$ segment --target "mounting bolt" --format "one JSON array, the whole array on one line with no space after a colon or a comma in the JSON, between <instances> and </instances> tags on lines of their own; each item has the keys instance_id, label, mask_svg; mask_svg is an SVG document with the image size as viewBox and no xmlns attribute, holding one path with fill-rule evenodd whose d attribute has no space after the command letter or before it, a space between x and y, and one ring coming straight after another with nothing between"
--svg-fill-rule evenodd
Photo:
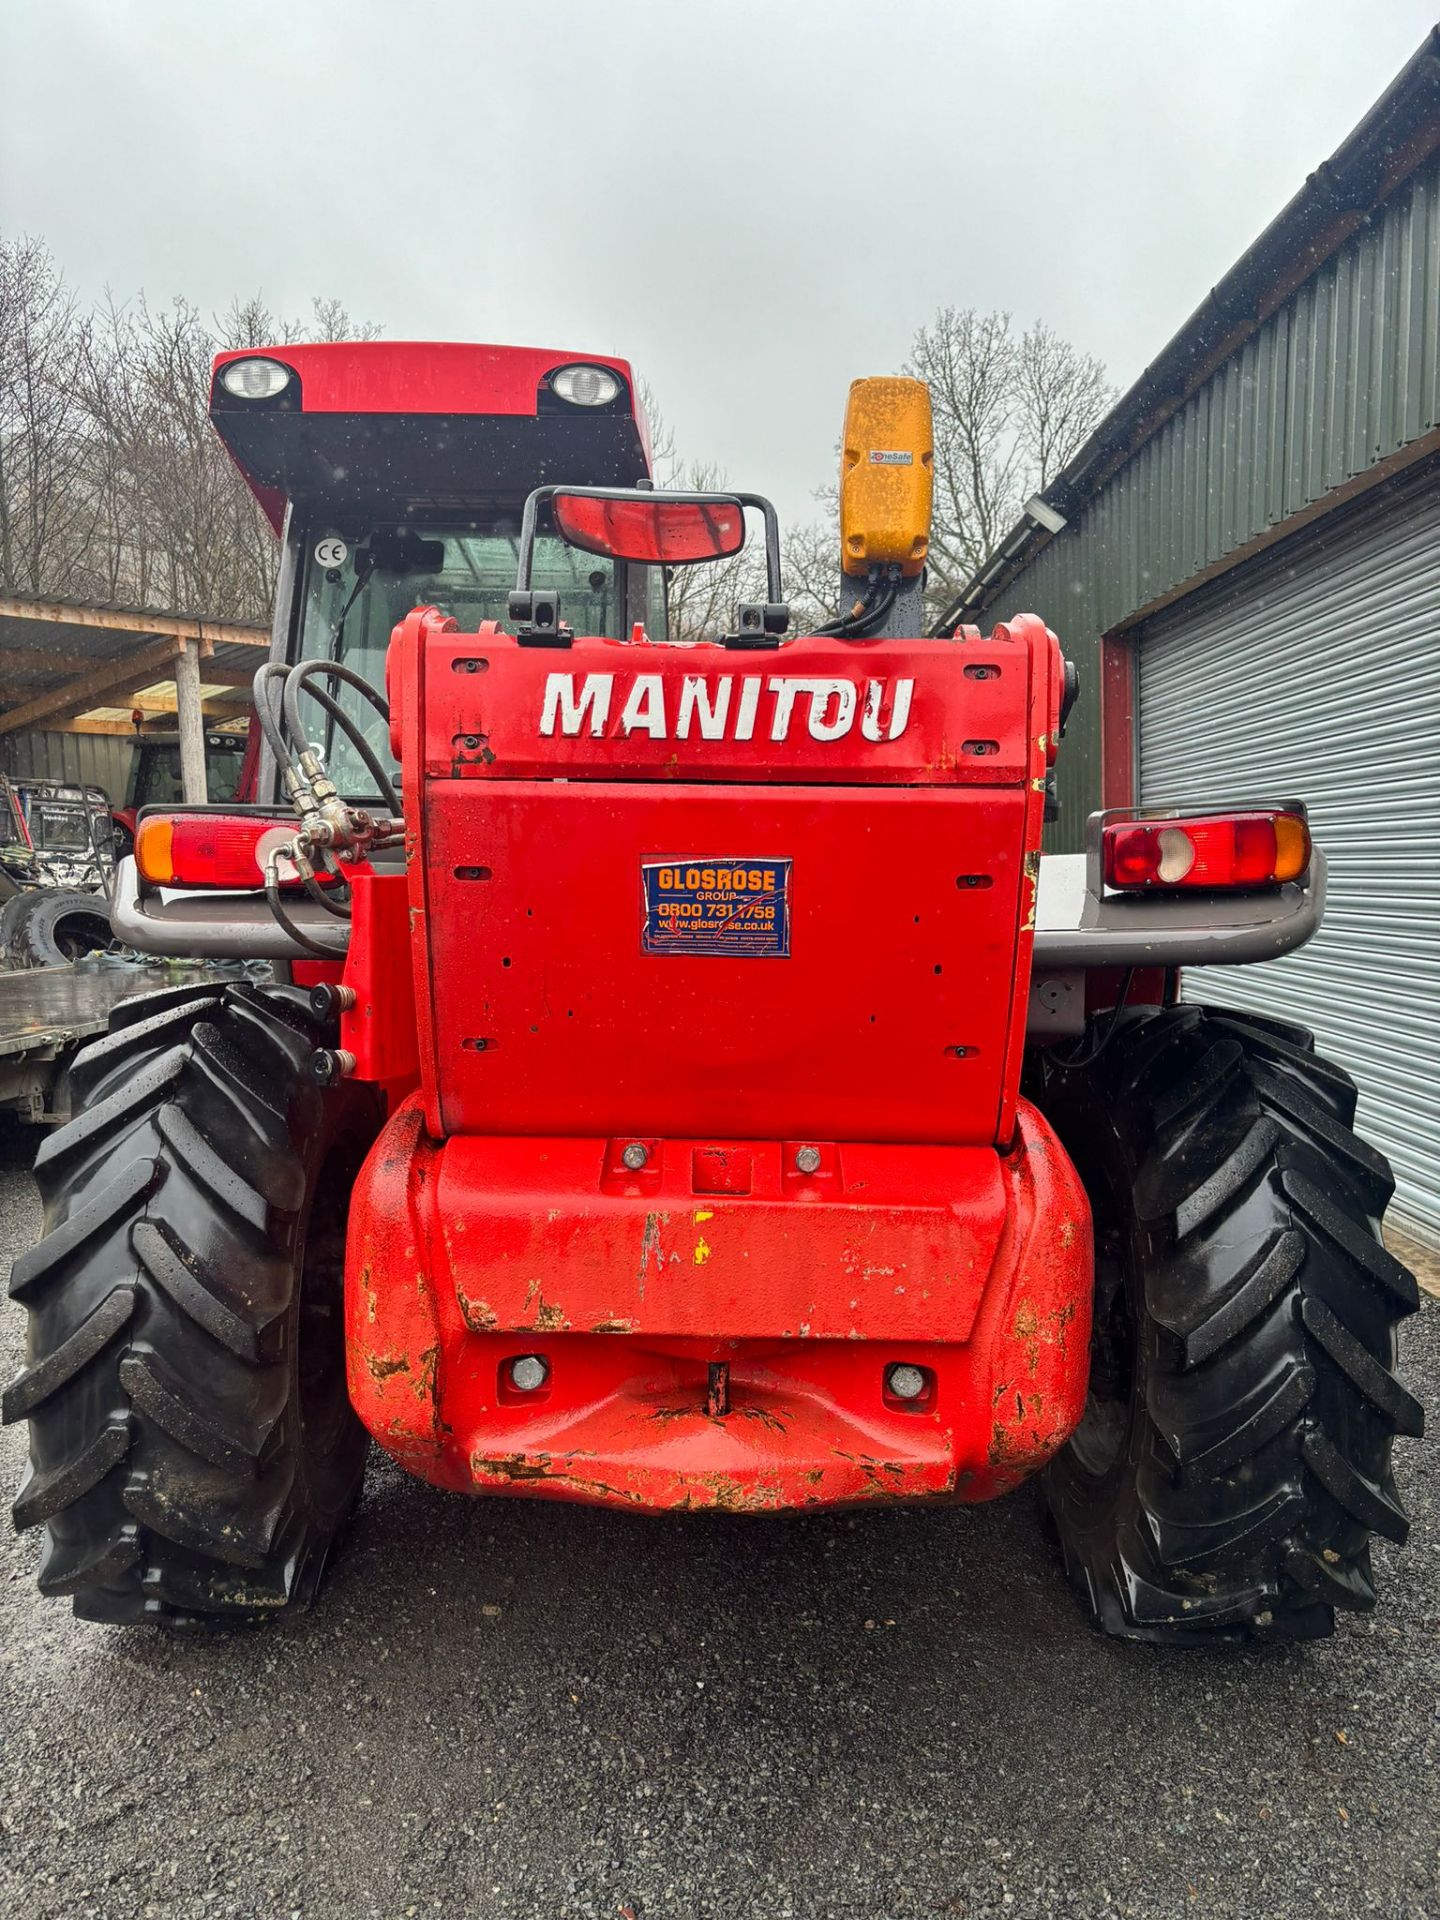
<instances>
[{"instance_id":1,"label":"mounting bolt","mask_svg":"<svg viewBox=\"0 0 1440 1920\"><path fill-rule=\"evenodd\" d=\"M328 1087L353 1074L357 1063L355 1053L344 1049L317 1049L311 1054L308 1064L308 1070L312 1079L322 1087Z\"/></svg>"},{"instance_id":2,"label":"mounting bolt","mask_svg":"<svg viewBox=\"0 0 1440 1920\"><path fill-rule=\"evenodd\" d=\"M327 1020L354 1007L357 999L356 991L347 985L319 984L311 990L309 997L310 1008L317 1018Z\"/></svg>"},{"instance_id":3,"label":"mounting bolt","mask_svg":"<svg viewBox=\"0 0 1440 1920\"><path fill-rule=\"evenodd\" d=\"M524 1393L538 1392L548 1382L550 1371L549 1364L542 1356L530 1354L516 1357L509 1362L508 1369L511 1386L517 1391Z\"/></svg>"},{"instance_id":4,"label":"mounting bolt","mask_svg":"<svg viewBox=\"0 0 1440 1920\"><path fill-rule=\"evenodd\" d=\"M621 1156L622 1164L630 1171L641 1171L647 1164L649 1159L649 1151L643 1143L631 1142L624 1147Z\"/></svg>"},{"instance_id":5,"label":"mounting bolt","mask_svg":"<svg viewBox=\"0 0 1440 1920\"><path fill-rule=\"evenodd\" d=\"M927 1375L923 1369L907 1363L899 1363L887 1368L886 1385L889 1392L894 1398L904 1401L917 1400L925 1394L927 1383Z\"/></svg>"},{"instance_id":6,"label":"mounting bolt","mask_svg":"<svg viewBox=\"0 0 1440 1920\"><path fill-rule=\"evenodd\" d=\"M821 1164L821 1154L819 1149L812 1145L803 1145L795 1152L795 1166L800 1173L808 1175L816 1172Z\"/></svg>"}]
</instances>

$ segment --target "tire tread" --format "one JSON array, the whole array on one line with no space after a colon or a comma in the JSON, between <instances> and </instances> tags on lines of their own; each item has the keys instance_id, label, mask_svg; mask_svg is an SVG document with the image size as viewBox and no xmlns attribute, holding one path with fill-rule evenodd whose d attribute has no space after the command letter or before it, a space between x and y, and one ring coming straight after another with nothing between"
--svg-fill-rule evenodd
<instances>
[{"instance_id":1,"label":"tire tread","mask_svg":"<svg viewBox=\"0 0 1440 1920\"><path fill-rule=\"evenodd\" d=\"M1103 1204L1113 1209L1151 1332L1136 1328L1145 1389L1132 1407L1129 1451L1105 1479L1067 1448L1046 1473L1046 1490L1070 1577L1103 1627L1124 1636L1183 1642L1251 1635L1310 1638L1330 1630L1335 1612L1373 1606L1372 1534L1401 1545L1409 1529L1389 1464L1395 1435L1419 1436L1424 1413L1394 1371L1395 1324L1419 1304L1415 1279L1379 1240L1379 1219L1394 1187L1386 1161L1351 1131L1355 1093L1350 1077L1315 1054L1309 1034L1287 1023L1193 1007L1137 1010L1122 1020L1103 1056L1077 1067L1047 1066L1042 1103Z\"/></svg>"}]
</instances>

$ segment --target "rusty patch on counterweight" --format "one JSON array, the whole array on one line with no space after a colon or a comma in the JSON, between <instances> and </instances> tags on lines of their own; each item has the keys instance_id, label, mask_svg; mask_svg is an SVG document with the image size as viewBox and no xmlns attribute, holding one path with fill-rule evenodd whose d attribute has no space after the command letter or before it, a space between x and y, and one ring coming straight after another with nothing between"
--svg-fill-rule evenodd
<instances>
[{"instance_id":1,"label":"rusty patch on counterweight","mask_svg":"<svg viewBox=\"0 0 1440 1920\"><path fill-rule=\"evenodd\" d=\"M1068 1329L1076 1311L1076 1304L1072 1301L1052 1311L1050 1317L1055 1329L1055 1335L1057 1346L1062 1357L1067 1356Z\"/></svg>"},{"instance_id":2,"label":"rusty patch on counterweight","mask_svg":"<svg viewBox=\"0 0 1440 1920\"><path fill-rule=\"evenodd\" d=\"M526 1311L533 1312L532 1327L538 1331L561 1331L569 1329L570 1323L560 1305L545 1301L540 1278L533 1278L529 1284L526 1296Z\"/></svg>"},{"instance_id":3,"label":"rusty patch on counterweight","mask_svg":"<svg viewBox=\"0 0 1440 1920\"><path fill-rule=\"evenodd\" d=\"M398 1373L410 1371L410 1362L408 1357L403 1355L392 1358L387 1358L369 1352L365 1356L365 1365L378 1384Z\"/></svg>"},{"instance_id":4,"label":"rusty patch on counterweight","mask_svg":"<svg viewBox=\"0 0 1440 1920\"><path fill-rule=\"evenodd\" d=\"M551 1455L528 1456L520 1453L497 1455L477 1455L472 1458L472 1471L486 1473L513 1481L546 1479L552 1476Z\"/></svg>"},{"instance_id":5,"label":"rusty patch on counterweight","mask_svg":"<svg viewBox=\"0 0 1440 1920\"><path fill-rule=\"evenodd\" d=\"M1033 1375L1038 1365L1040 1336L1038 1319L1033 1306L1027 1301L1023 1301L1017 1309L1013 1325L1014 1336L1025 1348L1027 1366Z\"/></svg>"},{"instance_id":6,"label":"rusty patch on counterweight","mask_svg":"<svg viewBox=\"0 0 1440 1920\"><path fill-rule=\"evenodd\" d=\"M835 1455L858 1469L866 1482L860 1498L871 1499L896 1500L900 1498L906 1471L904 1463L867 1455L857 1455L840 1448L831 1448ZM893 1476L894 1485L881 1477L886 1474Z\"/></svg>"},{"instance_id":7,"label":"rusty patch on counterweight","mask_svg":"<svg viewBox=\"0 0 1440 1920\"><path fill-rule=\"evenodd\" d=\"M499 1324L499 1315L484 1299L471 1300L457 1285L457 1298L465 1323L471 1331L481 1333L495 1330Z\"/></svg>"},{"instance_id":8,"label":"rusty patch on counterweight","mask_svg":"<svg viewBox=\"0 0 1440 1920\"><path fill-rule=\"evenodd\" d=\"M645 1216L637 1275L638 1296L643 1300L647 1273L652 1255L656 1256L657 1272L662 1268L663 1258L659 1253L661 1229L664 1216L654 1211L648 1211Z\"/></svg>"},{"instance_id":9,"label":"rusty patch on counterweight","mask_svg":"<svg viewBox=\"0 0 1440 1920\"><path fill-rule=\"evenodd\" d=\"M412 1390L420 1401L434 1401L435 1387L438 1364L439 1346L435 1344L422 1351L419 1357L419 1365L411 1382Z\"/></svg>"},{"instance_id":10,"label":"rusty patch on counterweight","mask_svg":"<svg viewBox=\"0 0 1440 1920\"><path fill-rule=\"evenodd\" d=\"M470 1456L471 1472L476 1478L491 1477L519 1485L544 1483L569 1488L578 1493L612 1498L631 1504L642 1504L642 1496L632 1490L569 1472L549 1454L528 1455L517 1453L490 1455L479 1453ZM580 1450L571 1450L564 1458L570 1460L593 1458L593 1454Z\"/></svg>"},{"instance_id":11,"label":"rusty patch on counterweight","mask_svg":"<svg viewBox=\"0 0 1440 1920\"><path fill-rule=\"evenodd\" d=\"M752 1487L723 1472L708 1472L693 1476L693 1486L686 1485L687 1495L695 1488L703 1489L711 1495L710 1501L701 1503L729 1513L771 1511L788 1504L782 1488L772 1482L757 1482ZM692 1497L683 1504L694 1505ZM691 1481L692 1476L685 1476L685 1482Z\"/></svg>"},{"instance_id":12,"label":"rusty patch on counterweight","mask_svg":"<svg viewBox=\"0 0 1440 1920\"><path fill-rule=\"evenodd\" d=\"M1076 1311L1074 1301L1038 1313L1029 1301L1022 1301L1017 1308L1012 1327L1014 1338L1024 1346L1027 1367L1032 1375L1038 1371L1041 1345L1054 1345L1063 1358L1067 1355L1068 1329Z\"/></svg>"},{"instance_id":13,"label":"rusty patch on counterweight","mask_svg":"<svg viewBox=\"0 0 1440 1920\"><path fill-rule=\"evenodd\" d=\"M785 1416L757 1405L744 1405L737 1410L743 1418L758 1421L767 1428L783 1436L788 1431Z\"/></svg>"}]
</instances>

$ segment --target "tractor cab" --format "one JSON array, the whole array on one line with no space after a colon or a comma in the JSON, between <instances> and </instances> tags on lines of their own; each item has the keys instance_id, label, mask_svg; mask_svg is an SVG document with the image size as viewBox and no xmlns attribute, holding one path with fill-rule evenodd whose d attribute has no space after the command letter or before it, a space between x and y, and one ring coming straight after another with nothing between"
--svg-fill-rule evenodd
<instances>
[{"instance_id":1,"label":"tractor cab","mask_svg":"<svg viewBox=\"0 0 1440 1920\"><path fill-rule=\"evenodd\" d=\"M213 423L284 544L275 614L287 660L340 660L367 680L380 681L393 628L417 605L439 604L469 627L504 617L515 579L525 501L548 480L628 488L647 481L652 470L648 433L628 363L529 348L393 343L349 343L246 350L217 359L210 398ZM618 637L640 620L658 635L665 621L661 570L579 550L558 535L548 515L533 538L533 582L559 596L585 632ZM362 795L374 785L345 733L317 713L317 742L342 790ZM386 751L370 710L343 685L336 697Z\"/></svg>"}]
</instances>

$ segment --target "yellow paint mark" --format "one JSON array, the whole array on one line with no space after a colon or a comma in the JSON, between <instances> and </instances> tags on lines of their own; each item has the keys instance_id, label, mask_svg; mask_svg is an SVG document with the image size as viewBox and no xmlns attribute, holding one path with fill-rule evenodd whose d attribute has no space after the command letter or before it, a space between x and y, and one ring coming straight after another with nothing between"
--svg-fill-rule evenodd
<instances>
[{"instance_id":1,"label":"yellow paint mark","mask_svg":"<svg viewBox=\"0 0 1440 1920\"><path fill-rule=\"evenodd\" d=\"M714 1217L713 1210L707 1209L697 1209L693 1216L695 1224L699 1224L708 1221Z\"/></svg>"},{"instance_id":2,"label":"yellow paint mark","mask_svg":"<svg viewBox=\"0 0 1440 1920\"><path fill-rule=\"evenodd\" d=\"M710 1256L712 1250L702 1237L697 1243L694 1253L694 1261L696 1265L703 1265Z\"/></svg>"}]
</instances>

